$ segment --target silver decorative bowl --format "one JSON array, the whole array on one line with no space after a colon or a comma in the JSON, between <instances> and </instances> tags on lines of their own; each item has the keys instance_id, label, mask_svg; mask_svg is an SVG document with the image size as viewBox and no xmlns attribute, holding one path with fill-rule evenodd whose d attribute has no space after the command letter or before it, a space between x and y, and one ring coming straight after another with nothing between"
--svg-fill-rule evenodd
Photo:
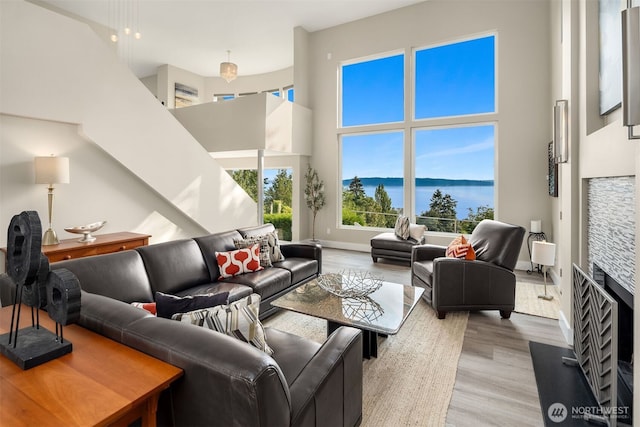
<instances>
[{"instance_id":1,"label":"silver decorative bowl","mask_svg":"<svg viewBox=\"0 0 640 427\"><path fill-rule=\"evenodd\" d=\"M65 231L76 234L83 234L83 237L78 242L92 242L96 240L96 238L90 234L100 229L105 225L107 221L101 221L81 226L66 228L65 227Z\"/></svg>"},{"instance_id":2,"label":"silver decorative bowl","mask_svg":"<svg viewBox=\"0 0 640 427\"><path fill-rule=\"evenodd\" d=\"M317 282L320 287L337 296L345 298L360 298L365 297L379 289L383 282L382 278L373 275L369 272L363 271L353 271L349 270L338 273L334 273L322 274L317 278Z\"/></svg>"}]
</instances>

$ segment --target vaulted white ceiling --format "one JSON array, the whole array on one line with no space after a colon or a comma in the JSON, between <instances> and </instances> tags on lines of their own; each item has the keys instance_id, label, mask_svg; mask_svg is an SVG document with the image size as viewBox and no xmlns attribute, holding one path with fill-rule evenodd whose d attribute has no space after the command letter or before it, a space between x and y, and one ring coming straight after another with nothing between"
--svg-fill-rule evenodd
<instances>
[{"instance_id":1,"label":"vaulted white ceiling","mask_svg":"<svg viewBox=\"0 0 640 427\"><path fill-rule=\"evenodd\" d=\"M127 60L134 73L139 77L155 74L158 66L168 64L205 76L218 76L219 64L227 59L227 50L231 50L231 61L238 64L240 75L258 74L282 69L293 65L293 30L297 25L312 32L417 3L423 0L179 0L31 0L35 3L47 3L55 7L108 27L116 27L125 21L124 16L137 16L138 27L143 37L139 40L127 40Z\"/></svg>"}]
</instances>

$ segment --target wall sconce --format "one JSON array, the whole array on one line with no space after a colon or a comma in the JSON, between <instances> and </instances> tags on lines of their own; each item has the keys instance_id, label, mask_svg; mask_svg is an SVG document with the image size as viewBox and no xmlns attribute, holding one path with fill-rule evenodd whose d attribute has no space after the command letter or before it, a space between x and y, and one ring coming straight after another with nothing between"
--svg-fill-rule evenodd
<instances>
[{"instance_id":1,"label":"wall sconce","mask_svg":"<svg viewBox=\"0 0 640 427\"><path fill-rule=\"evenodd\" d=\"M640 6L635 7L631 7L631 2L628 0L628 8L622 11L622 19L623 83L623 125L628 127L628 131L629 139L640 139L640 134L634 135L634 126L640 126L640 80L638 77L640 73Z\"/></svg>"},{"instance_id":2,"label":"wall sconce","mask_svg":"<svg viewBox=\"0 0 640 427\"><path fill-rule=\"evenodd\" d=\"M59 243L56 233L52 228L52 213L54 184L65 183L69 183L69 158L65 157L54 157L53 155L49 157L34 157L35 179L35 184L48 184L48 205L49 227L45 232L42 239L42 245L54 245Z\"/></svg>"},{"instance_id":3,"label":"wall sconce","mask_svg":"<svg viewBox=\"0 0 640 427\"><path fill-rule=\"evenodd\" d=\"M555 163L564 163L568 161L568 100L557 100L554 107L553 132L554 154Z\"/></svg>"}]
</instances>

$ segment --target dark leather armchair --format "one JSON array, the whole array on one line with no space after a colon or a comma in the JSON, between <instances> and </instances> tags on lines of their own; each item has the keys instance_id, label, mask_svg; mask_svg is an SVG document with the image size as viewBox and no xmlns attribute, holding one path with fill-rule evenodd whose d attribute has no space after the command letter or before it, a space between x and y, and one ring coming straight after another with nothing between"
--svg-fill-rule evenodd
<instances>
[{"instance_id":1,"label":"dark leather armchair","mask_svg":"<svg viewBox=\"0 0 640 427\"><path fill-rule=\"evenodd\" d=\"M412 285L426 288L423 297L436 311L439 319L443 319L448 311L498 310L503 318L509 318L515 306L515 286L516 280L514 270L526 231L523 227L492 220L482 220L468 239L476 253L476 261L445 257L446 247L428 244L415 246L412 251L411 276Z\"/></svg>"}]
</instances>

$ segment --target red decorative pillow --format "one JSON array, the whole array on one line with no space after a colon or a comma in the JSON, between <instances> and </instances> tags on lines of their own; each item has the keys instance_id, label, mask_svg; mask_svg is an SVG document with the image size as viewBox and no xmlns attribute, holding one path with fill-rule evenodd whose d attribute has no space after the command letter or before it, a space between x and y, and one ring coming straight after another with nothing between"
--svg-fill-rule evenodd
<instances>
[{"instance_id":1,"label":"red decorative pillow","mask_svg":"<svg viewBox=\"0 0 640 427\"><path fill-rule=\"evenodd\" d=\"M220 272L219 280L250 272L260 271L264 268L260 264L260 244L257 243L250 247L226 252L215 252L216 257Z\"/></svg>"},{"instance_id":2,"label":"red decorative pillow","mask_svg":"<svg viewBox=\"0 0 640 427\"><path fill-rule=\"evenodd\" d=\"M469 260L476 260L476 255L474 250L470 243L467 241L463 235L461 235L454 239L448 246L446 250L446 256L448 257L464 259Z\"/></svg>"},{"instance_id":3,"label":"red decorative pillow","mask_svg":"<svg viewBox=\"0 0 640 427\"><path fill-rule=\"evenodd\" d=\"M148 303L136 302L132 302L131 305L138 308L142 309L154 315L157 315L156 308L156 303L154 302Z\"/></svg>"}]
</instances>

